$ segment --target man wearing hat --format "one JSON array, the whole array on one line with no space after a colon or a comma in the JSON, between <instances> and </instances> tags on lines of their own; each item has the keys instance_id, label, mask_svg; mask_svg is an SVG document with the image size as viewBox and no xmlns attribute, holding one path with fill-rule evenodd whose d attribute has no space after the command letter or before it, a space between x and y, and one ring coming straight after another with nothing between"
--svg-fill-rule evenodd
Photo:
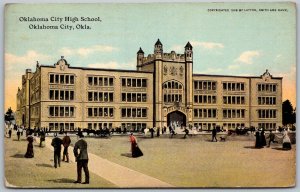
<instances>
[{"instance_id":1,"label":"man wearing hat","mask_svg":"<svg viewBox=\"0 0 300 192\"><path fill-rule=\"evenodd\" d=\"M82 138L84 137L81 131L77 134L79 138L79 139L75 144L73 152L76 159L77 165L77 180L73 183L81 183L82 168L84 169L85 175L85 182L81 184L89 184L89 178L88 161L87 142ZM78 152L79 149L79 154Z\"/></svg>"},{"instance_id":2,"label":"man wearing hat","mask_svg":"<svg viewBox=\"0 0 300 192\"><path fill-rule=\"evenodd\" d=\"M57 163L60 168L61 156L61 149L62 141L58 136L57 138L57 133L54 133L54 138L52 140L51 144L54 148L54 167L57 168Z\"/></svg>"}]
</instances>

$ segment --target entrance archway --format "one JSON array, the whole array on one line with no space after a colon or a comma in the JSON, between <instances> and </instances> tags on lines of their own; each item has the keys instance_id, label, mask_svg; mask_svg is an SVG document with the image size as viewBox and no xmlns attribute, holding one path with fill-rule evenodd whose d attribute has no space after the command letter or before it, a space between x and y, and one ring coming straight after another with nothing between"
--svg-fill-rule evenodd
<instances>
[{"instance_id":1,"label":"entrance archway","mask_svg":"<svg viewBox=\"0 0 300 192\"><path fill-rule=\"evenodd\" d=\"M167 115L167 125L169 126L171 125L175 127L173 128L181 127L181 125L186 126L186 118L185 114L179 111L175 111L170 113Z\"/></svg>"}]
</instances>

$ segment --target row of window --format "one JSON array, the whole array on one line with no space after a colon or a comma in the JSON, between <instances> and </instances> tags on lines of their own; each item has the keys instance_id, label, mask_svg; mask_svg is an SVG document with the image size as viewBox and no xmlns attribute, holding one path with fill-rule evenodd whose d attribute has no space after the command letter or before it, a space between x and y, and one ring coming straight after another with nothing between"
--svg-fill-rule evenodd
<instances>
[{"instance_id":1,"label":"row of window","mask_svg":"<svg viewBox=\"0 0 300 192\"><path fill-rule=\"evenodd\" d=\"M73 117L75 116L74 109L75 111L75 107L71 106L49 106L49 116L52 117Z\"/></svg>"},{"instance_id":2,"label":"row of window","mask_svg":"<svg viewBox=\"0 0 300 192\"><path fill-rule=\"evenodd\" d=\"M58 131L61 130L70 131L74 131L74 123L64 123L60 122L62 123L49 123L49 129L52 130Z\"/></svg>"},{"instance_id":3,"label":"row of window","mask_svg":"<svg viewBox=\"0 0 300 192\"><path fill-rule=\"evenodd\" d=\"M125 127L127 131L138 132L140 132L144 129L146 129L146 125L148 124L145 123L122 123L121 126L122 130L125 130Z\"/></svg>"},{"instance_id":4,"label":"row of window","mask_svg":"<svg viewBox=\"0 0 300 192\"><path fill-rule=\"evenodd\" d=\"M108 107L89 107L88 110L88 117L113 117L114 115L114 108Z\"/></svg>"},{"instance_id":5,"label":"row of window","mask_svg":"<svg viewBox=\"0 0 300 192\"><path fill-rule=\"evenodd\" d=\"M223 109L223 118L245 118L245 109Z\"/></svg>"},{"instance_id":6,"label":"row of window","mask_svg":"<svg viewBox=\"0 0 300 192\"><path fill-rule=\"evenodd\" d=\"M212 95L194 95L194 103L202 103L215 104L216 102L216 96Z\"/></svg>"},{"instance_id":7,"label":"row of window","mask_svg":"<svg viewBox=\"0 0 300 192\"><path fill-rule=\"evenodd\" d=\"M122 101L125 102L145 102L147 101L147 97L146 93L122 93Z\"/></svg>"},{"instance_id":8,"label":"row of window","mask_svg":"<svg viewBox=\"0 0 300 192\"><path fill-rule=\"evenodd\" d=\"M275 129L276 127L276 123L258 123L258 127L260 128L271 129Z\"/></svg>"},{"instance_id":9,"label":"row of window","mask_svg":"<svg viewBox=\"0 0 300 192\"><path fill-rule=\"evenodd\" d=\"M258 105L276 105L276 97L258 97Z\"/></svg>"},{"instance_id":10,"label":"row of window","mask_svg":"<svg viewBox=\"0 0 300 192\"><path fill-rule=\"evenodd\" d=\"M107 129L112 129L112 123L102 122L100 123L88 123L88 129L92 129L97 130L104 129L109 128Z\"/></svg>"},{"instance_id":11,"label":"row of window","mask_svg":"<svg viewBox=\"0 0 300 192\"><path fill-rule=\"evenodd\" d=\"M49 92L49 96L50 100L74 100L74 91L72 90L50 90Z\"/></svg>"},{"instance_id":12,"label":"row of window","mask_svg":"<svg viewBox=\"0 0 300 192\"><path fill-rule=\"evenodd\" d=\"M170 102L168 103L173 102L182 102L182 95L180 94L164 94L164 101L165 103Z\"/></svg>"},{"instance_id":13,"label":"row of window","mask_svg":"<svg viewBox=\"0 0 300 192\"><path fill-rule=\"evenodd\" d=\"M198 130L210 130L214 128L212 127L216 127L216 123L210 123L203 122L199 123L194 123L194 125L197 129L198 127Z\"/></svg>"},{"instance_id":14,"label":"row of window","mask_svg":"<svg viewBox=\"0 0 300 192\"><path fill-rule=\"evenodd\" d=\"M122 117L135 117L142 118L147 117L147 109L145 108L123 108L122 107L121 112Z\"/></svg>"},{"instance_id":15,"label":"row of window","mask_svg":"<svg viewBox=\"0 0 300 192\"><path fill-rule=\"evenodd\" d=\"M216 82L214 81L194 81L194 89L196 90L200 89L198 90L216 90Z\"/></svg>"},{"instance_id":16,"label":"row of window","mask_svg":"<svg viewBox=\"0 0 300 192\"><path fill-rule=\"evenodd\" d=\"M264 83L262 84L258 84L257 86L257 90L260 92L276 92L276 84Z\"/></svg>"},{"instance_id":17,"label":"row of window","mask_svg":"<svg viewBox=\"0 0 300 192\"><path fill-rule=\"evenodd\" d=\"M122 78L122 86L125 87L147 87L147 79L139 78Z\"/></svg>"},{"instance_id":18,"label":"row of window","mask_svg":"<svg viewBox=\"0 0 300 192\"><path fill-rule=\"evenodd\" d=\"M74 84L74 77L75 77L74 75L66 74L50 74L50 76L49 80L50 84Z\"/></svg>"},{"instance_id":19,"label":"row of window","mask_svg":"<svg viewBox=\"0 0 300 192\"><path fill-rule=\"evenodd\" d=\"M245 127L245 124L243 123L223 123L223 129L226 129L224 130L229 129L235 129L239 127Z\"/></svg>"},{"instance_id":20,"label":"row of window","mask_svg":"<svg viewBox=\"0 0 300 192\"><path fill-rule=\"evenodd\" d=\"M93 86L113 86L114 84L114 79L111 77L103 77L93 76L89 76L88 79L88 85Z\"/></svg>"},{"instance_id":21,"label":"row of window","mask_svg":"<svg viewBox=\"0 0 300 192\"><path fill-rule=\"evenodd\" d=\"M261 118L276 118L277 114L275 113L278 112L274 109L261 109L259 110L258 111L258 117Z\"/></svg>"},{"instance_id":22,"label":"row of window","mask_svg":"<svg viewBox=\"0 0 300 192\"><path fill-rule=\"evenodd\" d=\"M217 116L217 109L194 109L194 117L199 118L216 118Z\"/></svg>"},{"instance_id":23,"label":"row of window","mask_svg":"<svg viewBox=\"0 0 300 192\"><path fill-rule=\"evenodd\" d=\"M92 91L88 92L88 101L92 101L107 102L113 102L113 98L114 96L112 92L101 92Z\"/></svg>"},{"instance_id":24,"label":"row of window","mask_svg":"<svg viewBox=\"0 0 300 192\"><path fill-rule=\"evenodd\" d=\"M245 90L245 86L243 82L223 82L223 90L230 91L243 91Z\"/></svg>"},{"instance_id":25,"label":"row of window","mask_svg":"<svg viewBox=\"0 0 300 192\"><path fill-rule=\"evenodd\" d=\"M166 89L182 89L182 87L183 87L181 83L174 81L167 81L169 82L165 82L163 85L163 88Z\"/></svg>"},{"instance_id":26,"label":"row of window","mask_svg":"<svg viewBox=\"0 0 300 192\"><path fill-rule=\"evenodd\" d=\"M245 104L245 97L243 96L223 96L223 104Z\"/></svg>"}]
</instances>

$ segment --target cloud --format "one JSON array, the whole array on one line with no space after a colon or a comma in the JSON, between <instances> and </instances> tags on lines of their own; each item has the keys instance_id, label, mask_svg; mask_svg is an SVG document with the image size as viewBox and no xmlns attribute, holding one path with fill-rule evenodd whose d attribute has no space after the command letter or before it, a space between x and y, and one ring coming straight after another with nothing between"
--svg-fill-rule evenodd
<instances>
[{"instance_id":1,"label":"cloud","mask_svg":"<svg viewBox=\"0 0 300 192\"><path fill-rule=\"evenodd\" d=\"M234 64L233 65L229 65L228 68L228 69L232 70L237 69L241 66Z\"/></svg>"},{"instance_id":2,"label":"cloud","mask_svg":"<svg viewBox=\"0 0 300 192\"><path fill-rule=\"evenodd\" d=\"M203 42L195 41L191 41L191 45L194 47L198 47L208 50L219 49L224 48L224 45L220 43L210 42Z\"/></svg>"},{"instance_id":3,"label":"cloud","mask_svg":"<svg viewBox=\"0 0 300 192\"><path fill-rule=\"evenodd\" d=\"M28 50L27 53L21 56L16 55L9 53L5 53L5 68L6 72L13 69L19 69L22 68L23 71L26 68L30 68L33 66L35 66L36 61L43 60L49 60L50 58L50 56L43 54L37 52L33 50ZM16 64L18 67L16 68Z\"/></svg>"},{"instance_id":4,"label":"cloud","mask_svg":"<svg viewBox=\"0 0 300 192\"><path fill-rule=\"evenodd\" d=\"M225 69L221 68L208 68L202 71L196 71L195 74L215 74L223 71Z\"/></svg>"},{"instance_id":5,"label":"cloud","mask_svg":"<svg viewBox=\"0 0 300 192\"><path fill-rule=\"evenodd\" d=\"M253 59L257 57L261 56L261 52L259 51L244 51L246 52L241 53L239 57L237 59L233 60L237 63L249 64L253 64Z\"/></svg>"},{"instance_id":6,"label":"cloud","mask_svg":"<svg viewBox=\"0 0 300 192\"><path fill-rule=\"evenodd\" d=\"M67 47L64 47L59 50L59 53L65 56L78 55L83 56L81 57L86 57L90 55L91 54L102 52L108 52L117 51L118 49L118 48L110 46L104 45L94 45L94 46L78 48L75 49Z\"/></svg>"},{"instance_id":7,"label":"cloud","mask_svg":"<svg viewBox=\"0 0 300 192\"><path fill-rule=\"evenodd\" d=\"M212 42L204 42L196 41L192 41L190 42L193 47L193 48L197 48L197 47L202 49L205 50L210 51L218 49L217 50L224 48L224 45L220 43ZM177 52L183 52L184 50L184 46L180 45L175 45L171 47L171 50L173 50Z\"/></svg>"},{"instance_id":8,"label":"cloud","mask_svg":"<svg viewBox=\"0 0 300 192\"><path fill-rule=\"evenodd\" d=\"M116 61L111 61L103 63L95 63L89 64L86 66L93 68L98 68L115 69L133 69L131 70L135 69L136 65L136 61L131 60L133 61L126 63L120 63Z\"/></svg>"}]
</instances>

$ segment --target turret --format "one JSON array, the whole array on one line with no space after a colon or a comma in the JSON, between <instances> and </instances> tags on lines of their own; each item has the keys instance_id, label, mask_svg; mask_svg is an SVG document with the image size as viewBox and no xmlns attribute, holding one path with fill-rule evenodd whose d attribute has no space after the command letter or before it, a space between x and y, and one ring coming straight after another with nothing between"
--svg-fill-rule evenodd
<instances>
[{"instance_id":1,"label":"turret","mask_svg":"<svg viewBox=\"0 0 300 192\"><path fill-rule=\"evenodd\" d=\"M186 61L192 61L193 59L193 53L192 48L193 50L192 44L191 46L190 42L188 42L185 47L185 53Z\"/></svg>"},{"instance_id":2,"label":"turret","mask_svg":"<svg viewBox=\"0 0 300 192\"><path fill-rule=\"evenodd\" d=\"M137 53L137 70L140 71L140 68L143 63L144 53L141 47L140 47L139 51Z\"/></svg>"},{"instance_id":3,"label":"turret","mask_svg":"<svg viewBox=\"0 0 300 192\"><path fill-rule=\"evenodd\" d=\"M158 39L156 43L155 42L154 50L154 54L156 58L162 58L163 48L163 46L159 39Z\"/></svg>"}]
</instances>

